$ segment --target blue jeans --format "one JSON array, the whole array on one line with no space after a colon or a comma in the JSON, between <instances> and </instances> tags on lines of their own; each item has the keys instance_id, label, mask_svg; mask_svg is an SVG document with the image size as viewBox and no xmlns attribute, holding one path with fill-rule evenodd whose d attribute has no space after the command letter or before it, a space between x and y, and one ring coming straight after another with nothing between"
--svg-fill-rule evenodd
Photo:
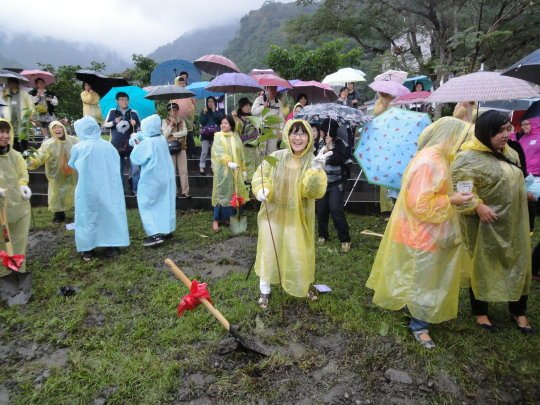
<instances>
[{"instance_id":1,"label":"blue jeans","mask_svg":"<svg viewBox=\"0 0 540 405\"><path fill-rule=\"evenodd\" d=\"M140 177L140 167L131 163L129 156L129 154L120 154L120 171L122 178L122 185L124 182L124 175L125 159L127 159L130 165L129 178L131 178L132 190L135 194L137 191L138 184Z\"/></svg>"},{"instance_id":2,"label":"blue jeans","mask_svg":"<svg viewBox=\"0 0 540 405\"><path fill-rule=\"evenodd\" d=\"M412 317L411 318L409 325L409 329L414 332L416 331L423 330L427 330L429 326L430 325L426 322Z\"/></svg>"},{"instance_id":3,"label":"blue jeans","mask_svg":"<svg viewBox=\"0 0 540 405\"><path fill-rule=\"evenodd\" d=\"M228 221L231 216L235 216L237 212L236 208L232 207L224 207L219 204L214 207L213 216L213 220L222 222L223 221Z\"/></svg>"}]
</instances>

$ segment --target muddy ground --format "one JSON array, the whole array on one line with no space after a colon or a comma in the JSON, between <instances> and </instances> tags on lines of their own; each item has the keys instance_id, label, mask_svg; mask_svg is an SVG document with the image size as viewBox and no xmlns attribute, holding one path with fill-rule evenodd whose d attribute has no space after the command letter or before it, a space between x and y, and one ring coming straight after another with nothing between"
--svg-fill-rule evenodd
<instances>
[{"instance_id":1,"label":"muddy ground","mask_svg":"<svg viewBox=\"0 0 540 405\"><path fill-rule=\"evenodd\" d=\"M375 339L346 333L339 330L322 334L315 325L327 322L323 315L312 311L307 303L282 308L275 323L276 311L261 312L257 317L254 330L241 330L242 334L253 336L277 350L271 359L239 348L235 340L224 335L224 339L211 347L204 367L183 370L178 377L179 385L170 396L172 403L183 404L249 403L262 404L392 404L443 403L525 403L518 382L508 379L501 389L494 391L487 387L485 391L479 390L472 396L466 396L461 386L443 369L431 375L411 367L400 357L405 349L393 337L380 336ZM179 263L189 276L196 276L198 269L204 269L202 274L207 278L220 278L235 272L246 273L252 265L255 257L256 239L248 237L240 237L215 244L205 250L180 253L176 242L170 244L168 257ZM52 367L64 367L68 364L69 347L62 347L63 336L59 335L57 347L19 339L16 331L11 330L9 336L0 331L0 366L31 363L35 374L34 385L37 390L49 375ZM28 260L46 260L58 244L72 237L64 233L59 236L54 232L41 230L30 234ZM16 382L8 381L0 386L0 404L5 404L17 389ZM118 387L104 387L92 403L106 404L109 397ZM157 271L165 271L161 254L159 260L149 251L148 258ZM87 318L88 325L99 326L105 321L98 311ZM227 392L219 382L227 379L233 392ZM478 385L482 386L483 376L478 375ZM195 344L192 350L199 350L203 347Z\"/></svg>"}]
</instances>

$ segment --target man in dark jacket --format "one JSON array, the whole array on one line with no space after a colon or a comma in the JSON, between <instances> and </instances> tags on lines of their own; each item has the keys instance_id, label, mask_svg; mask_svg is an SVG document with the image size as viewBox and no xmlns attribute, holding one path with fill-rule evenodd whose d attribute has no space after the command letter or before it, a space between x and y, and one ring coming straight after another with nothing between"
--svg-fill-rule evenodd
<instances>
[{"instance_id":1,"label":"man in dark jacket","mask_svg":"<svg viewBox=\"0 0 540 405\"><path fill-rule=\"evenodd\" d=\"M131 134L140 130L140 119L137 112L129 108L129 97L127 93L123 92L116 93L117 107L109 110L105 122L103 126L111 129L111 142L118 152L120 156L120 172L123 179L125 159L130 165L130 172L129 177L131 184L132 193L136 195L139 176L139 167L130 163L130 157L132 147L128 144Z\"/></svg>"},{"instance_id":2,"label":"man in dark jacket","mask_svg":"<svg viewBox=\"0 0 540 405\"><path fill-rule=\"evenodd\" d=\"M327 175L327 189L323 198L316 201L316 210L318 222L318 232L319 236L318 243L325 243L329 238L328 228L329 216L331 216L339 239L341 243L341 251L345 253L349 252L351 247L351 240L349 232L349 227L344 212L344 203L343 198L345 182L347 178L344 174L348 170L344 163L347 159L347 149L343 141L337 136L339 125L335 120L326 118L320 125L320 137L325 140L327 149L333 151L332 155L326 160L325 171ZM321 147L325 145L321 143Z\"/></svg>"}]
</instances>

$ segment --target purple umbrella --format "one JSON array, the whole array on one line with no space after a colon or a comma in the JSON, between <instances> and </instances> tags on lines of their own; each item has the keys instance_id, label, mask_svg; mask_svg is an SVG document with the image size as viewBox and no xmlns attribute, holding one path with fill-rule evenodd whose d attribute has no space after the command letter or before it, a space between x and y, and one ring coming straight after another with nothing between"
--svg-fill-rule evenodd
<instances>
[{"instance_id":1,"label":"purple umbrella","mask_svg":"<svg viewBox=\"0 0 540 405\"><path fill-rule=\"evenodd\" d=\"M207 90L215 92L232 93L253 93L262 90L262 87L251 77L242 73L225 73L218 76L213 80L210 83L206 88Z\"/></svg>"},{"instance_id":2,"label":"purple umbrella","mask_svg":"<svg viewBox=\"0 0 540 405\"><path fill-rule=\"evenodd\" d=\"M409 89L398 82L391 80L377 80L368 85L370 88L380 93L384 93L389 94L395 97L403 96L410 93Z\"/></svg>"}]
</instances>

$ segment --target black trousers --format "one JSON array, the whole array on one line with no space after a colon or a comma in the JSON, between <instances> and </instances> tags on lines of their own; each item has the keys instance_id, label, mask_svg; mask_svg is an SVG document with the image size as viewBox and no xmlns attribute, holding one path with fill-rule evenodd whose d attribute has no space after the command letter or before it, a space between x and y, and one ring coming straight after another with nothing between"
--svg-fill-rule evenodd
<instances>
[{"instance_id":1,"label":"black trousers","mask_svg":"<svg viewBox=\"0 0 540 405\"><path fill-rule=\"evenodd\" d=\"M533 251L532 256L532 274L534 275L538 275L540 270L540 243L538 244L537 244Z\"/></svg>"},{"instance_id":2,"label":"black trousers","mask_svg":"<svg viewBox=\"0 0 540 405\"><path fill-rule=\"evenodd\" d=\"M515 316L525 316L527 308L528 295L522 295L518 301L512 301L508 302L508 308L510 313ZM488 311L488 302L477 300L473 292L472 288L469 289L470 296L470 300L472 312L475 316L487 315Z\"/></svg>"},{"instance_id":3,"label":"black trousers","mask_svg":"<svg viewBox=\"0 0 540 405\"><path fill-rule=\"evenodd\" d=\"M344 183L339 183L328 188L323 198L316 201L316 210L318 222L318 232L319 236L328 240L329 238L328 228L329 220L329 216L331 216L339 239L342 243L351 241L348 224L344 212L344 203L343 199L344 189Z\"/></svg>"},{"instance_id":4,"label":"black trousers","mask_svg":"<svg viewBox=\"0 0 540 405\"><path fill-rule=\"evenodd\" d=\"M193 131L188 131L186 138L187 144L187 153L188 157L190 157L195 158L197 153L196 151L196 147L194 139L194 135Z\"/></svg>"}]
</instances>

